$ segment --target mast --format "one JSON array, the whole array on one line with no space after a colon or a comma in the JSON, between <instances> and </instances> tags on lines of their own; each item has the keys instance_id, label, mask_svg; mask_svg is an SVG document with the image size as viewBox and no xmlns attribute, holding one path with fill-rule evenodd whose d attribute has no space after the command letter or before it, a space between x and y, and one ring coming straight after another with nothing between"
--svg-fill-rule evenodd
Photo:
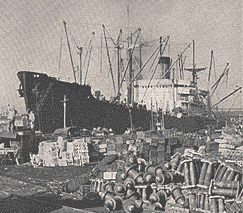
<instances>
[{"instance_id":1,"label":"mast","mask_svg":"<svg viewBox=\"0 0 243 213\"><path fill-rule=\"evenodd\" d=\"M172 86L173 98L173 102L174 116L176 114L175 109L175 98L174 85L174 78L175 74L174 71L175 73L175 68L173 68L172 71L173 71L172 74Z\"/></svg>"},{"instance_id":2,"label":"mast","mask_svg":"<svg viewBox=\"0 0 243 213\"><path fill-rule=\"evenodd\" d=\"M181 66L181 57L182 59L181 55L180 58L178 62L179 64L179 70L178 79L182 79ZM178 56L179 56L179 55L178 54ZM178 70L177 71L178 73Z\"/></svg>"},{"instance_id":3,"label":"mast","mask_svg":"<svg viewBox=\"0 0 243 213\"><path fill-rule=\"evenodd\" d=\"M132 93L133 86L133 82L130 81L133 79L132 66L132 49L129 48L128 52L129 56L129 66L128 79L127 94L128 104L133 104L133 91Z\"/></svg>"},{"instance_id":4,"label":"mast","mask_svg":"<svg viewBox=\"0 0 243 213\"><path fill-rule=\"evenodd\" d=\"M142 47L141 36L141 32L140 30L140 34L139 43L140 43L139 48L139 69L141 73L142 65Z\"/></svg>"},{"instance_id":5,"label":"mast","mask_svg":"<svg viewBox=\"0 0 243 213\"><path fill-rule=\"evenodd\" d=\"M128 50L129 66L128 78L127 93L127 102L128 104L132 104L132 87L131 83L132 75L132 49L130 49L130 45L129 44L130 44L129 39L130 39L129 22L129 5L127 5L127 10L128 24ZM132 43L132 32L131 34L131 45Z\"/></svg>"},{"instance_id":6,"label":"mast","mask_svg":"<svg viewBox=\"0 0 243 213\"><path fill-rule=\"evenodd\" d=\"M130 49L130 67L129 71L130 75L129 83L131 87L131 103L133 106L134 100L134 82L131 83L133 84L130 84L132 79L133 79L134 74L133 71L132 57L133 53L132 49ZM131 32L131 47L132 45L132 35L133 35Z\"/></svg>"},{"instance_id":7,"label":"mast","mask_svg":"<svg viewBox=\"0 0 243 213\"><path fill-rule=\"evenodd\" d=\"M151 100L151 130L155 129L154 128L153 117L153 110L152 97Z\"/></svg>"},{"instance_id":8,"label":"mast","mask_svg":"<svg viewBox=\"0 0 243 213\"><path fill-rule=\"evenodd\" d=\"M90 59L91 58L92 45L90 45L90 50L89 50L89 58L88 58L88 64L87 64L86 74L85 74L84 84L86 84L86 78L87 78L88 70L89 69ZM91 44L91 41L90 44ZM92 41L92 40L91 40Z\"/></svg>"},{"instance_id":9,"label":"mast","mask_svg":"<svg viewBox=\"0 0 243 213\"><path fill-rule=\"evenodd\" d=\"M186 58L186 56L185 56L183 61L182 62L182 80L184 80L184 66ZM182 58L182 55L181 56Z\"/></svg>"},{"instance_id":10,"label":"mast","mask_svg":"<svg viewBox=\"0 0 243 213\"><path fill-rule=\"evenodd\" d=\"M66 94L64 94L64 100L60 101L63 102L64 112L64 128L66 128L66 103L68 100L66 98Z\"/></svg>"},{"instance_id":11,"label":"mast","mask_svg":"<svg viewBox=\"0 0 243 213\"><path fill-rule=\"evenodd\" d=\"M132 76L131 78L132 62L131 63L132 58L131 60L132 55L131 50L129 47L130 46L129 43L130 43L129 41L130 37L129 24L129 5L127 5L127 9L128 25L128 40L127 38L128 44L128 51L129 67L128 78L127 93L127 103L130 104L132 103L132 93L131 89L132 85L130 84L131 82Z\"/></svg>"},{"instance_id":12,"label":"mast","mask_svg":"<svg viewBox=\"0 0 243 213\"><path fill-rule=\"evenodd\" d=\"M127 37L128 41L128 50L129 48L129 38L130 34L129 29L129 5L127 5L127 13L128 17L127 15L128 19L127 18L128 22L128 39Z\"/></svg>"},{"instance_id":13,"label":"mast","mask_svg":"<svg viewBox=\"0 0 243 213\"><path fill-rule=\"evenodd\" d=\"M193 78L193 85L195 86L197 82L197 75L195 71L195 42L193 39L193 68L192 72Z\"/></svg>"},{"instance_id":14,"label":"mast","mask_svg":"<svg viewBox=\"0 0 243 213\"><path fill-rule=\"evenodd\" d=\"M83 48L81 47L76 47L79 49L79 53L78 53L80 57L80 85L82 85L82 54Z\"/></svg>"},{"instance_id":15,"label":"mast","mask_svg":"<svg viewBox=\"0 0 243 213\"><path fill-rule=\"evenodd\" d=\"M161 104L161 130L165 129L164 128L164 117L163 108L163 104Z\"/></svg>"},{"instance_id":16,"label":"mast","mask_svg":"<svg viewBox=\"0 0 243 213\"><path fill-rule=\"evenodd\" d=\"M74 66L73 62L72 57L70 46L68 36L66 27L66 23L67 22L63 21L65 30L65 32L67 40L68 47L70 56L71 63L73 71L74 79L76 84L76 79Z\"/></svg>"},{"instance_id":17,"label":"mast","mask_svg":"<svg viewBox=\"0 0 243 213\"><path fill-rule=\"evenodd\" d=\"M130 106L128 106L129 108L129 114L130 120L131 130L133 130L132 116L132 114Z\"/></svg>"},{"instance_id":18,"label":"mast","mask_svg":"<svg viewBox=\"0 0 243 213\"><path fill-rule=\"evenodd\" d=\"M160 60L158 61L161 61L161 75L163 76L164 75L163 71L162 58L162 35L160 38L160 51L159 49L160 53Z\"/></svg>"},{"instance_id":19,"label":"mast","mask_svg":"<svg viewBox=\"0 0 243 213\"><path fill-rule=\"evenodd\" d=\"M103 49L102 44L102 32L101 35L101 43L100 56L100 75L102 72L102 47Z\"/></svg>"},{"instance_id":20,"label":"mast","mask_svg":"<svg viewBox=\"0 0 243 213\"><path fill-rule=\"evenodd\" d=\"M118 59L117 64L118 68L118 72L117 75L118 73L117 79L118 77L118 89L120 86L120 48L119 43L119 39L118 37L117 46L118 49L117 54Z\"/></svg>"},{"instance_id":21,"label":"mast","mask_svg":"<svg viewBox=\"0 0 243 213\"><path fill-rule=\"evenodd\" d=\"M156 129L158 132L158 103L156 99Z\"/></svg>"},{"instance_id":22,"label":"mast","mask_svg":"<svg viewBox=\"0 0 243 213\"><path fill-rule=\"evenodd\" d=\"M64 95L64 128L66 128L66 95Z\"/></svg>"},{"instance_id":23,"label":"mast","mask_svg":"<svg viewBox=\"0 0 243 213\"><path fill-rule=\"evenodd\" d=\"M142 48L141 33L141 28L139 28L139 74L140 72L141 73L142 65ZM139 90L137 87L136 94L136 99L138 103L139 100ZM138 80L136 77L136 81L135 84L138 85ZM142 75L140 74L141 76L142 78Z\"/></svg>"},{"instance_id":24,"label":"mast","mask_svg":"<svg viewBox=\"0 0 243 213\"><path fill-rule=\"evenodd\" d=\"M117 63L119 64L117 64L118 68L118 77L117 75L118 79L118 91L120 87L120 76L121 78L120 73L120 62L121 64L120 59L121 59L120 50L120 39L122 31L122 29L120 29L120 31L117 41L117 46L118 50L117 53L118 57L117 55L118 59Z\"/></svg>"},{"instance_id":25,"label":"mast","mask_svg":"<svg viewBox=\"0 0 243 213\"><path fill-rule=\"evenodd\" d=\"M61 38L61 43L60 47L59 60L59 68L57 77L59 77L60 73L61 64L61 60L62 48L62 36Z\"/></svg>"},{"instance_id":26,"label":"mast","mask_svg":"<svg viewBox=\"0 0 243 213\"><path fill-rule=\"evenodd\" d=\"M211 71L213 56L213 51L212 49L211 54L210 65L209 69L208 82L207 90L209 93L209 89L210 85L209 86L210 83Z\"/></svg>"},{"instance_id":27,"label":"mast","mask_svg":"<svg viewBox=\"0 0 243 213\"><path fill-rule=\"evenodd\" d=\"M211 72L212 63L213 55L213 51L212 49L211 54L210 67L209 67L208 82L207 88L208 94L208 109L209 115L211 118L211 97L209 89L210 85L209 86L210 82Z\"/></svg>"}]
</instances>

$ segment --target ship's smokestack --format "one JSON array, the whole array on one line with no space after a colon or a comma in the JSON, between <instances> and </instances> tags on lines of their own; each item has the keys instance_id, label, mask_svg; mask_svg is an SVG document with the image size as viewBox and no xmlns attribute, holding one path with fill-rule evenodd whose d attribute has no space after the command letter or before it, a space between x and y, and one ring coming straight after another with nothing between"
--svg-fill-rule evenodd
<instances>
[{"instance_id":1,"label":"ship's smokestack","mask_svg":"<svg viewBox=\"0 0 243 213\"><path fill-rule=\"evenodd\" d=\"M160 78L164 77L162 78L164 79L170 79L170 71L166 73L167 69L168 70L170 66L170 57L160 57L159 62L161 69L161 76ZM164 75L165 73L165 77Z\"/></svg>"}]
</instances>

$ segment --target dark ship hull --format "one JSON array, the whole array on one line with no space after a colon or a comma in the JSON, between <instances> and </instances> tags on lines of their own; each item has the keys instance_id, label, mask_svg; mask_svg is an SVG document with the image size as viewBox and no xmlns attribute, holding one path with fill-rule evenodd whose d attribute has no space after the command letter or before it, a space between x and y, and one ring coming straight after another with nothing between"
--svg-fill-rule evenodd
<instances>
[{"instance_id":1,"label":"dark ship hull","mask_svg":"<svg viewBox=\"0 0 243 213\"><path fill-rule=\"evenodd\" d=\"M47 76L46 74L25 71L21 71L17 74L20 81L19 95L25 99L26 110L31 109L35 115L35 129L45 133L53 133L56 129L64 127L64 95L66 95L66 126L78 126L82 128L91 129L95 127L106 127L107 129L112 128L113 131L118 134L124 133L131 125L129 110L128 106L117 103L111 103L108 101L96 99L91 93L91 87L87 85L77 85L79 84L60 81L55 78ZM171 116L165 115L164 119L165 129L176 128L181 131L186 132L194 132L204 128L207 124L216 125L217 120L199 116L178 118ZM140 128L144 130L149 130L151 127L151 111L141 107L131 107L130 110L133 124L135 128Z\"/></svg>"}]
</instances>

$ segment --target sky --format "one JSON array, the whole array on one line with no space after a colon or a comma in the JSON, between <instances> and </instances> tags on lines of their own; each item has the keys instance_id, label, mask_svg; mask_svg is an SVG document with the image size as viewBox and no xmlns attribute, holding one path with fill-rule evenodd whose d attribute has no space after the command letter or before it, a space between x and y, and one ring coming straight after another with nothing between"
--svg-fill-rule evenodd
<instances>
[{"instance_id":1,"label":"sky","mask_svg":"<svg viewBox=\"0 0 243 213\"><path fill-rule=\"evenodd\" d=\"M144 64L158 43L160 37L170 36L170 47L164 52L174 60L194 38L195 42L196 67L207 67L206 71L199 73L199 87L206 88L211 49L214 53L215 69L212 69L211 86L222 73L227 63L229 63L229 74L227 84L222 82L213 98L214 104L232 91L238 86L242 86L242 4L241 0L173 0L169 1L165 0L51 0L0 0L1 17L0 42L0 76L1 80L0 89L0 107L4 108L9 104L14 105L16 109L24 108L23 98L19 98L17 91L19 83L16 73L23 70L43 72L49 75L73 82L73 75L64 28L63 21L67 23L67 29L75 68L76 70L79 63L78 51L76 45L83 48L83 79L88 68L86 83L90 84L93 92L99 90L108 97L113 95L112 82L108 64L102 25L103 23L109 35L116 41L121 28L122 32L122 40L126 41L129 32L134 32L141 27L141 42L153 41L143 48L144 54L142 59ZM221 104L219 107L243 107L242 93L236 98L237 94ZM116 51L111 39L107 39L114 73L116 66ZM185 66L191 67L192 63L192 47L185 52L186 60ZM88 65L87 49L90 38L93 42L89 66ZM146 68L144 76L148 75L150 69ZM101 49L101 34L103 39ZM133 35L133 42L137 36ZM127 9L129 6L129 14Z\"/></svg>"}]
</instances>

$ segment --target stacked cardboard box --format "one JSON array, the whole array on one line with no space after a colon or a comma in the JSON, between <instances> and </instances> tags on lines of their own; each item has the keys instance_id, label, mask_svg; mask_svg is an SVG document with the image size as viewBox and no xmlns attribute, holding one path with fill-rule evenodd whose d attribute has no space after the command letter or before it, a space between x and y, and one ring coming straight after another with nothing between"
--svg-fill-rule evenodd
<instances>
[{"instance_id":1,"label":"stacked cardboard box","mask_svg":"<svg viewBox=\"0 0 243 213\"><path fill-rule=\"evenodd\" d=\"M227 156L231 154L230 153L235 149L235 146L227 143L219 143L219 147L218 152L224 157L229 157Z\"/></svg>"},{"instance_id":2,"label":"stacked cardboard box","mask_svg":"<svg viewBox=\"0 0 243 213\"><path fill-rule=\"evenodd\" d=\"M41 142L39 144L38 150L39 150L37 155L31 155L31 163L34 164L41 165L49 167L60 166L69 166L67 165L81 166L86 163L89 163L88 144L89 139L85 138L86 137L80 138L76 138L72 140L74 141L68 141L59 135L57 141L49 140Z\"/></svg>"},{"instance_id":3,"label":"stacked cardboard box","mask_svg":"<svg viewBox=\"0 0 243 213\"><path fill-rule=\"evenodd\" d=\"M138 132L138 134L123 135L119 135L106 138L107 137L99 138L91 138L91 143L93 147L94 150L99 152L105 155L117 154L122 157L126 157L124 156L129 152L135 152L138 154L142 154L144 158L148 161L150 160L155 162L160 161L164 161L164 154L165 150L164 141L165 141L163 136L157 136L146 134L143 132ZM174 140L177 141L177 139ZM159 151L159 156L158 154Z\"/></svg>"},{"instance_id":4,"label":"stacked cardboard box","mask_svg":"<svg viewBox=\"0 0 243 213\"><path fill-rule=\"evenodd\" d=\"M103 154L107 152L107 145L106 140L103 136L103 139L102 137L96 138L98 137L95 137L91 139L91 144L93 145L93 149L96 151L98 151L98 152Z\"/></svg>"},{"instance_id":5,"label":"stacked cardboard box","mask_svg":"<svg viewBox=\"0 0 243 213\"><path fill-rule=\"evenodd\" d=\"M86 140L85 142L85 138L77 138L72 141L74 142L69 142L67 143L72 143L73 147L73 165L76 166L82 166L84 164L89 162L88 146ZM70 151L72 151L71 149Z\"/></svg>"},{"instance_id":6,"label":"stacked cardboard box","mask_svg":"<svg viewBox=\"0 0 243 213\"><path fill-rule=\"evenodd\" d=\"M89 162L89 151L93 153L95 151L100 153L100 155L109 155L116 154L120 156L120 159L124 159L128 152L135 152L142 155L146 161L155 162L161 163L166 160L170 160L170 156L173 154L174 150L184 142L189 140L185 137L183 135L179 136L172 136L171 133L167 138L162 134L158 134L156 135L149 132L138 132L137 134L123 135L119 135L92 137L81 137L70 140L62 136L58 136L57 139L47 140L39 143L38 161L43 163L44 166L66 166L71 165L80 166L84 164ZM166 130L165 136L169 134ZM32 161L37 161L36 159Z\"/></svg>"},{"instance_id":7,"label":"stacked cardboard box","mask_svg":"<svg viewBox=\"0 0 243 213\"><path fill-rule=\"evenodd\" d=\"M207 142L205 143L206 147L206 151L205 149L206 153L209 153L214 152L219 150L219 143L212 141Z\"/></svg>"}]
</instances>

